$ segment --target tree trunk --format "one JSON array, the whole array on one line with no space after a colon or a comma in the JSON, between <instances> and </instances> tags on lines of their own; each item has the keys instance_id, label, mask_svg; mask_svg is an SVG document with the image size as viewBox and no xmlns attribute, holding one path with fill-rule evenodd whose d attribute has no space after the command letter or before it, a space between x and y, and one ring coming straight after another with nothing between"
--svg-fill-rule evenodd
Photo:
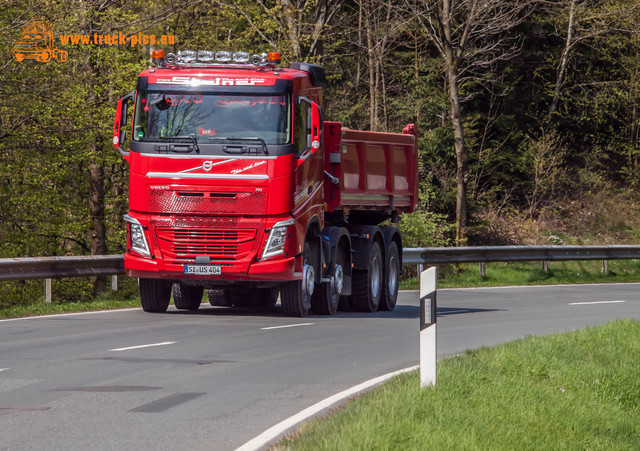
<instances>
[{"instance_id":1,"label":"tree trunk","mask_svg":"<svg viewBox=\"0 0 640 451\"><path fill-rule=\"evenodd\" d=\"M107 254L105 216L104 169L101 156L103 149L101 141L92 125L103 119L97 116L97 101L95 90L99 71L96 65L93 46L89 46L86 51L82 67L82 78L85 84L87 100L91 113L90 129L87 134L89 191L89 199L90 227L88 233L89 247L92 255L102 255ZM84 7L83 16L81 23L81 27L85 35L91 35L98 31L94 24L94 13L91 4ZM106 276L96 276L92 278L94 295L106 290L107 286Z\"/></svg>"},{"instance_id":2,"label":"tree trunk","mask_svg":"<svg viewBox=\"0 0 640 451\"><path fill-rule=\"evenodd\" d=\"M550 105L548 115L549 119L553 115L557 108L560 95L561 87L564 82L564 78L570 50L573 45L573 34L576 0L571 0L567 30L567 36L564 48L563 49L556 79L556 82L554 92L554 96Z\"/></svg>"},{"instance_id":3,"label":"tree trunk","mask_svg":"<svg viewBox=\"0 0 640 451\"><path fill-rule=\"evenodd\" d=\"M444 0L442 4L442 25L445 38L444 52L446 69L446 74L450 104L450 113L454 134L454 147L456 155L457 166L456 177L457 181L456 200L456 246L466 245L467 237L467 187L469 164L468 155L465 145L464 130L462 121L461 104L459 93L458 74L459 58L452 46L451 11L451 0Z\"/></svg>"}]
</instances>

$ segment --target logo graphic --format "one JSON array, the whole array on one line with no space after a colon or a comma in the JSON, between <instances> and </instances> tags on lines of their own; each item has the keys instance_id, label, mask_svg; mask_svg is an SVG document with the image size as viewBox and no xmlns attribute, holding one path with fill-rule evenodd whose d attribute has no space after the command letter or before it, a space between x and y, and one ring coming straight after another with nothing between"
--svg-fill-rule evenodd
<instances>
[{"instance_id":1,"label":"logo graphic","mask_svg":"<svg viewBox=\"0 0 640 451\"><path fill-rule=\"evenodd\" d=\"M12 52L12 56L14 60L20 62L26 59L35 59L36 61L45 63L49 61L53 58L59 62L67 61L68 55L67 51L54 48L54 44L53 27L44 18L35 18L25 23L21 37L15 45Z\"/></svg>"}]
</instances>

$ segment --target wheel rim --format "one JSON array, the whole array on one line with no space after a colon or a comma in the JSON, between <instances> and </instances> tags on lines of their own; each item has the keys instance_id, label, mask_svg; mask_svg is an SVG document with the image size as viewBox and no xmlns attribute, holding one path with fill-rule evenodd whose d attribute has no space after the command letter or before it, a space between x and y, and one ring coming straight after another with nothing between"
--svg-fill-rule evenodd
<instances>
[{"instance_id":1,"label":"wheel rim","mask_svg":"<svg viewBox=\"0 0 640 451\"><path fill-rule=\"evenodd\" d=\"M370 268L371 280L371 292L373 297L377 296L379 292L381 284L381 268L379 256L376 255L373 260Z\"/></svg>"},{"instance_id":2,"label":"wheel rim","mask_svg":"<svg viewBox=\"0 0 640 451\"><path fill-rule=\"evenodd\" d=\"M344 274L343 270L342 265L338 264L335 265L334 280L334 292L338 294L338 295L342 293L344 280Z\"/></svg>"},{"instance_id":3,"label":"wheel rim","mask_svg":"<svg viewBox=\"0 0 640 451\"><path fill-rule=\"evenodd\" d=\"M309 264L306 260L304 264L303 275L303 288L307 297L311 297L314 291L315 283L314 281L315 277L315 272L313 266Z\"/></svg>"},{"instance_id":4,"label":"wheel rim","mask_svg":"<svg viewBox=\"0 0 640 451\"><path fill-rule=\"evenodd\" d=\"M388 286L389 294L393 295L396 291L398 286L398 260L395 255L391 257L389 262L388 273Z\"/></svg>"}]
</instances>

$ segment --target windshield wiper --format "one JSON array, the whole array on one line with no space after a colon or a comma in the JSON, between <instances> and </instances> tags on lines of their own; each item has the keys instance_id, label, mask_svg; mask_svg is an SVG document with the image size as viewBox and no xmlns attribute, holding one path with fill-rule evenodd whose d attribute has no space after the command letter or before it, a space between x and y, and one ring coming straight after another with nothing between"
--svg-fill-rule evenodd
<instances>
[{"instance_id":1,"label":"windshield wiper","mask_svg":"<svg viewBox=\"0 0 640 451\"><path fill-rule=\"evenodd\" d=\"M257 141L261 143L262 149L265 155L268 155L268 149L266 143L264 139L260 137L208 137L207 139L211 141ZM232 152L227 152L230 153Z\"/></svg>"},{"instance_id":2,"label":"windshield wiper","mask_svg":"<svg viewBox=\"0 0 640 451\"><path fill-rule=\"evenodd\" d=\"M195 149L196 153L200 153L200 150L198 146L196 137L193 133L189 135L180 135L164 137L159 137L159 139L164 140L171 140L178 139L187 140L191 140ZM170 150L178 152L180 152L180 150L176 149L175 146L171 146ZM188 148L187 152L191 152L191 148Z\"/></svg>"}]
</instances>

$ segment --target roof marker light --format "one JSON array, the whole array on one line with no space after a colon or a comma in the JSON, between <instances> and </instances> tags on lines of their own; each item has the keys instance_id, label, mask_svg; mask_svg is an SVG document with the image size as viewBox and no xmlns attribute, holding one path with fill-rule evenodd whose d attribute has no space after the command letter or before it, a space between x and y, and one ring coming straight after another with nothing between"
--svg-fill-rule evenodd
<instances>
[{"instance_id":1,"label":"roof marker light","mask_svg":"<svg viewBox=\"0 0 640 451\"><path fill-rule=\"evenodd\" d=\"M164 51L160 49L158 50L153 50L152 53L152 59L156 60L157 59L164 59Z\"/></svg>"}]
</instances>

